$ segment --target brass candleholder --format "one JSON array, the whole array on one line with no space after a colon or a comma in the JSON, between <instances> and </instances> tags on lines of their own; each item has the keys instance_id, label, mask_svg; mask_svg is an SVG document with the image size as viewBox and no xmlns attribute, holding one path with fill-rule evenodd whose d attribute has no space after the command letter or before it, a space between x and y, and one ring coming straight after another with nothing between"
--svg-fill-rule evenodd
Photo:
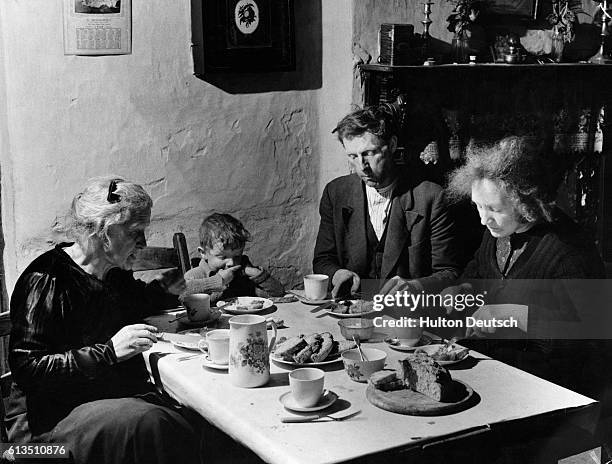
<instances>
[{"instance_id":1,"label":"brass candleholder","mask_svg":"<svg viewBox=\"0 0 612 464\"><path fill-rule=\"evenodd\" d=\"M607 64L612 63L612 59L605 54L605 40L607 35L608 21L612 20L612 16L608 12L608 7L607 0L603 0L599 5L599 7L602 11L602 26L600 36L600 46L598 52L594 56L589 59L589 63L600 64Z\"/></svg>"},{"instance_id":2,"label":"brass candleholder","mask_svg":"<svg viewBox=\"0 0 612 464\"><path fill-rule=\"evenodd\" d=\"M424 6L424 11L425 19L420 22L423 24L422 43L422 51L423 57L428 57L429 51L430 41L431 37L429 33L429 29L432 22L430 18L431 11L431 7L434 3L429 1L421 4Z\"/></svg>"}]
</instances>

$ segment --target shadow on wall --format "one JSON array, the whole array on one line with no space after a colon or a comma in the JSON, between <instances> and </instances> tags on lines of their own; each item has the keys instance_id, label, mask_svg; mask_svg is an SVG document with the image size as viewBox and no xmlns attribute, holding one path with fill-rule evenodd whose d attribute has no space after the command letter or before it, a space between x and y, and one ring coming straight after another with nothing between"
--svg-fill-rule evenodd
<instances>
[{"instance_id":1,"label":"shadow on wall","mask_svg":"<svg viewBox=\"0 0 612 464\"><path fill-rule=\"evenodd\" d=\"M197 77L231 94L239 94L258 93L275 91L308 90L319 89L322 84L322 13L321 0L301 1L294 1L295 60L296 64L295 71L285 72L221 72L209 73Z\"/></svg>"}]
</instances>

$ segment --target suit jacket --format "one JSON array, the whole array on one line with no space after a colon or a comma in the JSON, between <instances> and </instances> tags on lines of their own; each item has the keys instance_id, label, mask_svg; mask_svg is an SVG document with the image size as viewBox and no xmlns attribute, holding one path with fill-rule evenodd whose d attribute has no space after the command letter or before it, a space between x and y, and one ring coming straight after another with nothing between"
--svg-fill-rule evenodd
<instances>
[{"instance_id":1,"label":"suit jacket","mask_svg":"<svg viewBox=\"0 0 612 464\"><path fill-rule=\"evenodd\" d=\"M460 272L458 255L454 243L454 226L444 201L442 188L437 184L424 180L403 171L391 201L380 277L387 279L397 275L403 278L414 279L427 291L437 291L451 284ZM326 274L331 278L337 270L345 268L355 272L362 278L367 278L370 265L367 256L367 235L366 227L369 217L365 207L365 187L359 176L352 174L334 179L325 187L320 204L320 225L315 247L313 263L314 272Z\"/></svg>"}]
</instances>

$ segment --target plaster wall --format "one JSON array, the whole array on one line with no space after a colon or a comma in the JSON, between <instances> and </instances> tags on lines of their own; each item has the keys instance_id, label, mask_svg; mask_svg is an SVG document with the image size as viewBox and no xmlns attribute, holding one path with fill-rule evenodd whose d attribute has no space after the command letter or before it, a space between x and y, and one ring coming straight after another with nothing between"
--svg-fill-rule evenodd
<instances>
[{"instance_id":1,"label":"plaster wall","mask_svg":"<svg viewBox=\"0 0 612 464\"><path fill-rule=\"evenodd\" d=\"M331 143L320 134L347 109L350 100L351 70L346 65L352 32L350 0L323 0L323 86L312 90L231 94L194 77L190 48L190 13L189 0L133 2L133 50L131 55L97 57L63 56L61 0L3 0L0 4L0 40L4 72L0 80L0 165L2 176L2 218L6 242L4 256L9 294L19 274L32 259L50 247L50 226L64 215L72 198L89 178L110 173L121 175L145 185L154 200L152 223L148 235L149 245L170 245L173 231L184 231L192 257L196 254L198 226L204 216L215 210L231 213L241 219L254 236L246 250L254 263L266 266L287 285L297 281L299 274L310 270L316 227L315 212L320 192L319 178L341 171L343 164L322 162L321 152Z\"/></svg>"}]
</instances>

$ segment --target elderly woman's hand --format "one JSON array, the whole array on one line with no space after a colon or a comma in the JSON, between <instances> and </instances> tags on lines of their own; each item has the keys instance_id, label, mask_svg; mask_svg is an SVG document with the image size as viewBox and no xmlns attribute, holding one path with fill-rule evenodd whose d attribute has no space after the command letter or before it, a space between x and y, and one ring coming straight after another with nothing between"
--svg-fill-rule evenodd
<instances>
[{"instance_id":1,"label":"elderly woman's hand","mask_svg":"<svg viewBox=\"0 0 612 464\"><path fill-rule=\"evenodd\" d=\"M138 354L150 349L157 340L157 327L145 324L132 324L124 327L117 332L111 339L118 362L124 361Z\"/></svg>"},{"instance_id":2,"label":"elderly woman's hand","mask_svg":"<svg viewBox=\"0 0 612 464\"><path fill-rule=\"evenodd\" d=\"M186 287L186 283L184 277L178 269L170 269L157 276L156 279L165 291L174 295L179 295L185 291Z\"/></svg>"}]
</instances>

